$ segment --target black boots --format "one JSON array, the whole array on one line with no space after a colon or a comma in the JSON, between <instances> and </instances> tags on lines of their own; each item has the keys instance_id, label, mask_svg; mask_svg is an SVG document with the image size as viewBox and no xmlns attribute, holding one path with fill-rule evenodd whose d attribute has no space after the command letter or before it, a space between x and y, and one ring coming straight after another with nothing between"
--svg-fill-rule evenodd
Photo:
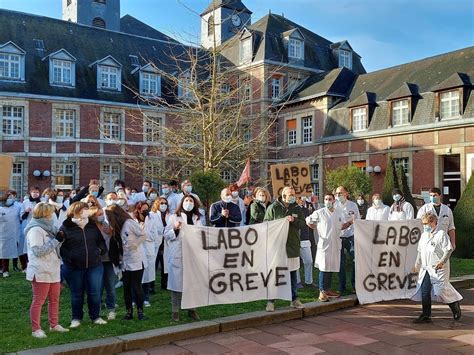
<instances>
[{"instance_id":1,"label":"black boots","mask_svg":"<svg viewBox=\"0 0 474 355\"><path fill-rule=\"evenodd\" d=\"M431 317L424 314L421 314L418 318L413 320L413 323L417 324L426 323L430 323L432 322Z\"/></svg>"},{"instance_id":2,"label":"black boots","mask_svg":"<svg viewBox=\"0 0 474 355\"><path fill-rule=\"evenodd\" d=\"M146 318L143 312L143 309L138 309L137 314L138 320L145 320Z\"/></svg>"},{"instance_id":3,"label":"black boots","mask_svg":"<svg viewBox=\"0 0 474 355\"><path fill-rule=\"evenodd\" d=\"M459 301L458 301L448 304L453 314L454 321L455 320L459 320L461 317L461 310Z\"/></svg>"},{"instance_id":4,"label":"black boots","mask_svg":"<svg viewBox=\"0 0 474 355\"><path fill-rule=\"evenodd\" d=\"M195 321L199 321L200 319L200 318L196 311L194 310L188 310L188 316Z\"/></svg>"},{"instance_id":5,"label":"black boots","mask_svg":"<svg viewBox=\"0 0 474 355\"><path fill-rule=\"evenodd\" d=\"M133 309L128 309L126 313L126 314L123 319L126 320L132 320L133 318Z\"/></svg>"}]
</instances>

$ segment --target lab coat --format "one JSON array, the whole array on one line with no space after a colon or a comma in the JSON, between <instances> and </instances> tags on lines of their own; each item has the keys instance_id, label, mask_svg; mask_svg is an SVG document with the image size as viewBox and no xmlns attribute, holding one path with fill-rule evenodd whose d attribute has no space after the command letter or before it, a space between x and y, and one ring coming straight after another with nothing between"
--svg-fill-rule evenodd
<instances>
[{"instance_id":1,"label":"lab coat","mask_svg":"<svg viewBox=\"0 0 474 355\"><path fill-rule=\"evenodd\" d=\"M310 216L306 218L307 223L316 224L319 237L318 242L314 266L324 272L339 272L340 268L340 262L342 242L340 237L342 224L345 222L345 217L344 212L340 209L335 208L333 213L326 207L313 212Z\"/></svg>"},{"instance_id":2,"label":"lab coat","mask_svg":"<svg viewBox=\"0 0 474 355\"><path fill-rule=\"evenodd\" d=\"M398 212L399 211L392 211L392 209L390 209L389 217L388 220L393 221L401 221L414 219L414 211L413 207L410 203L406 202L402 205L402 211Z\"/></svg>"},{"instance_id":3,"label":"lab coat","mask_svg":"<svg viewBox=\"0 0 474 355\"><path fill-rule=\"evenodd\" d=\"M167 244L167 251L166 260L168 275L168 282L167 289L172 291L179 292L183 292L183 271L182 248L182 238L185 238L181 229L176 237L175 231L168 233L164 236ZM183 212L182 216L178 216L175 214L171 215L169 226L170 225L173 229L176 222L180 221L183 225L187 224L187 219L185 214ZM193 214L193 221L194 225L198 226L202 225L200 218Z\"/></svg>"},{"instance_id":4,"label":"lab coat","mask_svg":"<svg viewBox=\"0 0 474 355\"><path fill-rule=\"evenodd\" d=\"M438 223L435 231L442 230L447 233L451 230L455 230L453 215L452 211L446 204L441 204L439 216L437 214L433 203L429 203L422 206L418 211L417 215L417 219L421 219L424 214L428 213L432 213L438 217Z\"/></svg>"},{"instance_id":5,"label":"lab coat","mask_svg":"<svg viewBox=\"0 0 474 355\"><path fill-rule=\"evenodd\" d=\"M390 211L390 207L383 204L379 207L378 208L374 206L369 207L368 212L367 210L366 220L385 221L387 221L389 216Z\"/></svg>"},{"instance_id":6,"label":"lab coat","mask_svg":"<svg viewBox=\"0 0 474 355\"><path fill-rule=\"evenodd\" d=\"M421 301L421 285L426 273L429 274L432 285L431 297L434 301L448 304L453 302L460 301L462 297L449 282L450 270L449 259L446 263L443 268L435 271L434 267L441 259L445 251L453 250L448 234L441 230L436 231L432 234L425 232L423 233L418 244L418 252L421 257L421 263L416 291L412 299L416 301Z\"/></svg>"},{"instance_id":7,"label":"lab coat","mask_svg":"<svg viewBox=\"0 0 474 355\"><path fill-rule=\"evenodd\" d=\"M0 259L10 259L17 258L19 254L18 255L17 241L19 240L20 228L20 223L18 209L16 206L13 205L9 207L4 206L0 206Z\"/></svg>"}]
</instances>

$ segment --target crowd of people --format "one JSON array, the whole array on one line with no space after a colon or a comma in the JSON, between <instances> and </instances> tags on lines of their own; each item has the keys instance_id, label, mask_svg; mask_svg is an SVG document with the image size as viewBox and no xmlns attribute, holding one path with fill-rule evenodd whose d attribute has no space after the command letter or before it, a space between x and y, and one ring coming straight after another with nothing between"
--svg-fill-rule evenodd
<instances>
[{"instance_id":1,"label":"crowd of people","mask_svg":"<svg viewBox=\"0 0 474 355\"><path fill-rule=\"evenodd\" d=\"M349 192L343 185L325 196L321 204L317 204L314 197L297 197L293 187L284 187L280 195L273 200L265 187L251 187L244 194L236 184L222 189L219 201L210 206L208 214L188 180L183 181L179 189L177 181L162 184L159 192L151 181L145 180L140 191L130 187L120 180L114 182L114 191L104 191L97 180L91 180L88 186L67 192L48 188L43 191L33 186L21 202L15 190L0 198L0 248L1 270L3 278L9 278L11 258L14 271L24 271L32 286L32 301L30 309L32 335L37 338L47 337L40 324L41 308L48 298L49 331L66 332L70 330L58 324L59 302L62 282L69 287L72 314L69 328L78 328L83 320L84 300L87 296L88 316L94 324L102 325L116 319L116 288L122 284L125 310L124 320L133 320L135 308L137 320L145 320L144 308L151 306L149 295L155 293L156 272L160 272L160 288L170 290L172 320L179 321L183 286L183 267L182 242L184 225L210 225L216 227L237 227L283 218L290 222L286 247L290 276L292 300L290 306L294 308L305 308L298 296L298 288L303 287L300 278L300 259L303 264L304 282L308 287L319 288L319 301L326 302L346 292L346 258L354 259L354 223L356 219L379 220L406 220L415 218L413 207L405 200L401 191L396 188L393 192L393 204L385 207L378 193L373 194L370 207L362 195L356 195L355 202L351 201ZM455 231L451 209L441 202L441 191L434 187L430 193L431 202L421 207L417 216L423 223L424 231L418 247L419 256L413 269L420 272L419 288L424 311L416 322L431 322L431 297L449 304L456 320L462 316L458 301L462 298L449 284L449 257L455 246ZM439 285L439 269L447 275L447 292L434 292ZM315 242L316 246L314 265L319 271L319 286L313 285L313 259L312 246ZM330 289L332 273L339 273L339 289L335 291ZM200 320L196 309L190 309L187 315L194 320ZM352 290L355 291L355 269L352 262L351 275ZM266 309L269 313L275 310L274 300L268 300ZM104 299L107 319L101 318L101 305Z\"/></svg>"}]
</instances>

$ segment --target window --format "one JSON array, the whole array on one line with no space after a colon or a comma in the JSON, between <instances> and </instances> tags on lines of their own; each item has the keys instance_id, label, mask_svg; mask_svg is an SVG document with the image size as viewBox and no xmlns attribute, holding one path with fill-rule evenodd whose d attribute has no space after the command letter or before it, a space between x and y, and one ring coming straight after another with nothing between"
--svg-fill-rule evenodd
<instances>
[{"instance_id":1,"label":"window","mask_svg":"<svg viewBox=\"0 0 474 355\"><path fill-rule=\"evenodd\" d=\"M339 67L346 67L350 69L352 69L352 53L349 51L343 50L339 50Z\"/></svg>"},{"instance_id":2,"label":"window","mask_svg":"<svg viewBox=\"0 0 474 355\"><path fill-rule=\"evenodd\" d=\"M364 172L366 171L367 164L365 160L360 160L362 161L353 161L352 164L355 167Z\"/></svg>"},{"instance_id":3,"label":"window","mask_svg":"<svg viewBox=\"0 0 474 355\"><path fill-rule=\"evenodd\" d=\"M409 159L407 158L397 158L393 160L395 170L397 170L399 165L401 165L402 166L405 173L408 177L409 171Z\"/></svg>"},{"instance_id":4,"label":"window","mask_svg":"<svg viewBox=\"0 0 474 355\"><path fill-rule=\"evenodd\" d=\"M252 137L250 125L247 124L242 126L242 137L245 142L249 142L250 141Z\"/></svg>"},{"instance_id":5,"label":"window","mask_svg":"<svg viewBox=\"0 0 474 355\"><path fill-rule=\"evenodd\" d=\"M129 56L131 63L132 66L140 66L138 57L135 55L129 55Z\"/></svg>"},{"instance_id":6,"label":"window","mask_svg":"<svg viewBox=\"0 0 474 355\"><path fill-rule=\"evenodd\" d=\"M121 179L120 168L120 164L104 164L102 167L101 181L104 188L104 191L112 191L114 190L114 186L113 184L115 180L120 179Z\"/></svg>"},{"instance_id":7,"label":"window","mask_svg":"<svg viewBox=\"0 0 474 355\"><path fill-rule=\"evenodd\" d=\"M161 139L162 135L162 129L163 119L160 117L145 116L144 118L145 126L145 142L157 142Z\"/></svg>"},{"instance_id":8,"label":"window","mask_svg":"<svg viewBox=\"0 0 474 355\"><path fill-rule=\"evenodd\" d=\"M75 110L58 109L55 111L56 125L56 137L73 138L75 135Z\"/></svg>"},{"instance_id":9,"label":"window","mask_svg":"<svg viewBox=\"0 0 474 355\"><path fill-rule=\"evenodd\" d=\"M75 163L57 163L54 176L55 176L55 180L56 188L59 188L58 185L63 187L63 188L67 187L72 188L75 184Z\"/></svg>"},{"instance_id":10,"label":"window","mask_svg":"<svg viewBox=\"0 0 474 355\"><path fill-rule=\"evenodd\" d=\"M232 172L227 170L223 170L225 171L221 171L220 175L222 179L223 180L228 183L232 182Z\"/></svg>"},{"instance_id":11,"label":"window","mask_svg":"<svg viewBox=\"0 0 474 355\"><path fill-rule=\"evenodd\" d=\"M13 163L12 170L12 174L10 184L11 188L18 193L18 196L22 196L24 187L23 184L23 174L24 168L23 163Z\"/></svg>"},{"instance_id":12,"label":"window","mask_svg":"<svg viewBox=\"0 0 474 355\"><path fill-rule=\"evenodd\" d=\"M52 60L53 70L53 74L52 83L62 85L72 85L72 70L73 62L55 59Z\"/></svg>"},{"instance_id":13,"label":"window","mask_svg":"<svg viewBox=\"0 0 474 355\"><path fill-rule=\"evenodd\" d=\"M250 36L249 38L241 40L240 45L240 63L243 64L248 63L252 61L252 39Z\"/></svg>"},{"instance_id":14,"label":"window","mask_svg":"<svg viewBox=\"0 0 474 355\"><path fill-rule=\"evenodd\" d=\"M272 78L271 84L272 90L272 99L277 99L280 97L281 91L281 78Z\"/></svg>"},{"instance_id":15,"label":"window","mask_svg":"<svg viewBox=\"0 0 474 355\"><path fill-rule=\"evenodd\" d=\"M92 24L93 27L104 28L105 30L106 26L106 23L102 18L98 17L97 17L93 19Z\"/></svg>"},{"instance_id":16,"label":"window","mask_svg":"<svg viewBox=\"0 0 474 355\"><path fill-rule=\"evenodd\" d=\"M159 179L162 175L162 166L160 162L154 161L156 162L147 162L144 167L144 176L152 181L154 187L159 191L161 191L161 183Z\"/></svg>"},{"instance_id":17,"label":"window","mask_svg":"<svg viewBox=\"0 0 474 355\"><path fill-rule=\"evenodd\" d=\"M104 113L103 117L102 134L103 138L114 140L121 140L121 115L118 113Z\"/></svg>"},{"instance_id":18,"label":"window","mask_svg":"<svg viewBox=\"0 0 474 355\"><path fill-rule=\"evenodd\" d=\"M35 39L33 40L34 42L35 48L36 50L44 52L45 50L45 48L44 41L40 39Z\"/></svg>"},{"instance_id":19,"label":"window","mask_svg":"<svg viewBox=\"0 0 474 355\"><path fill-rule=\"evenodd\" d=\"M289 119L291 120L287 120L287 135L288 145L295 145L297 142L297 123L296 119Z\"/></svg>"},{"instance_id":20,"label":"window","mask_svg":"<svg viewBox=\"0 0 474 355\"><path fill-rule=\"evenodd\" d=\"M313 194L315 195L319 195L319 174L320 176L319 169L319 164L315 164L311 165L311 175Z\"/></svg>"},{"instance_id":21,"label":"window","mask_svg":"<svg viewBox=\"0 0 474 355\"><path fill-rule=\"evenodd\" d=\"M303 42L300 40L292 38L289 39L288 54L289 58L300 59L304 59L303 56Z\"/></svg>"},{"instance_id":22,"label":"window","mask_svg":"<svg viewBox=\"0 0 474 355\"><path fill-rule=\"evenodd\" d=\"M241 97L242 101L250 101L252 97L252 92L251 83L249 78L243 78L245 79L241 79L240 83Z\"/></svg>"},{"instance_id":23,"label":"window","mask_svg":"<svg viewBox=\"0 0 474 355\"><path fill-rule=\"evenodd\" d=\"M4 53L0 53L0 79L12 79L21 80L20 72L21 60L21 56L19 55Z\"/></svg>"},{"instance_id":24,"label":"window","mask_svg":"<svg viewBox=\"0 0 474 355\"><path fill-rule=\"evenodd\" d=\"M393 126L397 126L407 124L409 123L409 99L405 99L403 100L396 101L392 103L392 124Z\"/></svg>"},{"instance_id":25,"label":"window","mask_svg":"<svg viewBox=\"0 0 474 355\"><path fill-rule=\"evenodd\" d=\"M302 128L303 126L302 135L302 140L303 144L310 143L312 143L313 139L312 115L307 117L303 117L302 120Z\"/></svg>"},{"instance_id":26,"label":"window","mask_svg":"<svg viewBox=\"0 0 474 355\"><path fill-rule=\"evenodd\" d=\"M451 91L440 93L440 118L443 119L455 118L460 116L460 101L459 90L454 90L456 91Z\"/></svg>"},{"instance_id":27,"label":"window","mask_svg":"<svg viewBox=\"0 0 474 355\"><path fill-rule=\"evenodd\" d=\"M178 97L182 100L192 100L193 98L193 83L191 79L191 75L188 73L183 74L179 79L178 92Z\"/></svg>"},{"instance_id":28,"label":"window","mask_svg":"<svg viewBox=\"0 0 474 355\"><path fill-rule=\"evenodd\" d=\"M360 131L368 129L367 128L367 109L364 107L360 108L356 108L352 110L352 131L357 132L355 131Z\"/></svg>"},{"instance_id":29,"label":"window","mask_svg":"<svg viewBox=\"0 0 474 355\"><path fill-rule=\"evenodd\" d=\"M115 90L120 90L120 75L119 68L115 67L107 66L98 66L98 89Z\"/></svg>"},{"instance_id":30,"label":"window","mask_svg":"<svg viewBox=\"0 0 474 355\"><path fill-rule=\"evenodd\" d=\"M160 96L161 94L161 76L157 74L145 72L140 72L141 80L140 93L144 95L156 96Z\"/></svg>"},{"instance_id":31,"label":"window","mask_svg":"<svg viewBox=\"0 0 474 355\"><path fill-rule=\"evenodd\" d=\"M23 126L24 112L24 108L20 106L2 106L2 131L4 135L19 136L23 135Z\"/></svg>"}]
</instances>

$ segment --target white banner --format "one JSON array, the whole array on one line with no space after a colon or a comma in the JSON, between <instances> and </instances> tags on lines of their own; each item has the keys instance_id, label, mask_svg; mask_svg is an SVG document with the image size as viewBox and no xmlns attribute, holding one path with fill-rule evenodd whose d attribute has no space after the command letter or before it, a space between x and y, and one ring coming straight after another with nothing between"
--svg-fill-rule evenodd
<instances>
[{"instance_id":1,"label":"white banner","mask_svg":"<svg viewBox=\"0 0 474 355\"><path fill-rule=\"evenodd\" d=\"M183 251L183 295L181 307L186 309L216 304L233 304L265 299L278 299L291 300L291 287L287 261L286 246L289 224L286 218L250 226L235 228L226 228L204 227L188 225L183 226L182 235L186 236L182 239Z\"/></svg>"},{"instance_id":2,"label":"white banner","mask_svg":"<svg viewBox=\"0 0 474 355\"><path fill-rule=\"evenodd\" d=\"M411 272L417 258L417 247L422 231L421 220L395 221L373 221L355 220L355 256L356 290L358 299L361 304L371 303L388 300L411 298L415 292L418 275Z\"/></svg>"}]
</instances>

